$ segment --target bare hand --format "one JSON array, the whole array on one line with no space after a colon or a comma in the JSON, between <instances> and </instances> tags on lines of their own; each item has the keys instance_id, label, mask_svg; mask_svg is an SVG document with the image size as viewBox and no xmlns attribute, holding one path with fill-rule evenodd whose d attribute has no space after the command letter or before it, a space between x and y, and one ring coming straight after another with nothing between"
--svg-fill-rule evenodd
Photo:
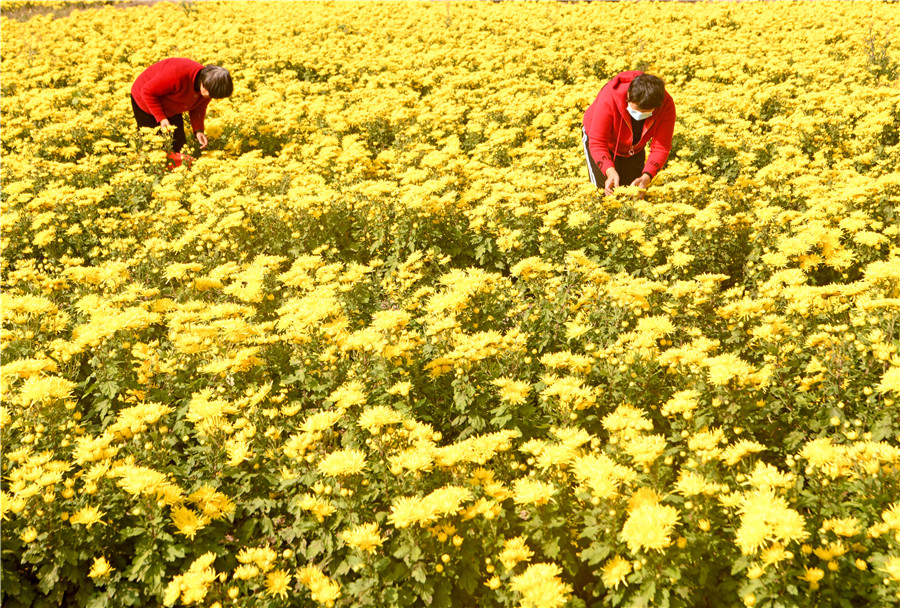
<instances>
[{"instance_id":1,"label":"bare hand","mask_svg":"<svg viewBox=\"0 0 900 608\"><path fill-rule=\"evenodd\" d=\"M172 126L168 119L164 117L164 119L160 121L160 127L165 131L171 128Z\"/></svg>"},{"instance_id":2,"label":"bare hand","mask_svg":"<svg viewBox=\"0 0 900 608\"><path fill-rule=\"evenodd\" d=\"M640 194L640 198L644 198L644 192L647 188L649 184L652 179L653 178L644 172L641 176L634 180L631 184L632 186L636 186L642 191Z\"/></svg>"},{"instance_id":3,"label":"bare hand","mask_svg":"<svg viewBox=\"0 0 900 608\"><path fill-rule=\"evenodd\" d=\"M613 195L613 189L620 185L619 176L615 168L611 168L607 170L607 179L605 183L605 195Z\"/></svg>"},{"instance_id":4,"label":"bare hand","mask_svg":"<svg viewBox=\"0 0 900 608\"><path fill-rule=\"evenodd\" d=\"M205 148L208 144L208 139L204 132L196 132L195 136L197 140L200 144L201 149Z\"/></svg>"}]
</instances>

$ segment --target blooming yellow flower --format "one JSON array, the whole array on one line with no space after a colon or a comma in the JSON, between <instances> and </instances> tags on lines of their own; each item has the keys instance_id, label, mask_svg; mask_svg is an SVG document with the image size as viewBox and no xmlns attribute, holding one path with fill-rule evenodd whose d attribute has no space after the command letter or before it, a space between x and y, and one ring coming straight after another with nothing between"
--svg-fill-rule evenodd
<instances>
[{"instance_id":1,"label":"blooming yellow flower","mask_svg":"<svg viewBox=\"0 0 900 608\"><path fill-rule=\"evenodd\" d=\"M241 564L234 569L233 576L234 579L243 580L249 580L259 575L261 572L260 568L254 564Z\"/></svg>"},{"instance_id":2,"label":"blooming yellow flower","mask_svg":"<svg viewBox=\"0 0 900 608\"><path fill-rule=\"evenodd\" d=\"M665 437L661 435L643 435L628 439L624 442L623 447L625 451L633 460L637 464L645 467L650 465L662 454L666 447L667 443Z\"/></svg>"},{"instance_id":3,"label":"blooming yellow flower","mask_svg":"<svg viewBox=\"0 0 900 608\"><path fill-rule=\"evenodd\" d=\"M896 393L900 396L900 366L893 365L883 375L881 381L877 387L878 391L883 394L890 392Z\"/></svg>"},{"instance_id":4,"label":"blooming yellow flower","mask_svg":"<svg viewBox=\"0 0 900 608\"><path fill-rule=\"evenodd\" d=\"M164 605L173 606L180 596L183 603L188 605L202 601L206 597L210 586L218 577L216 571L211 567L216 557L214 553L208 552L192 562L188 571L174 577L167 586L164 595Z\"/></svg>"},{"instance_id":5,"label":"blooming yellow flower","mask_svg":"<svg viewBox=\"0 0 900 608\"><path fill-rule=\"evenodd\" d=\"M69 522L72 524L81 524L89 528L96 523L103 523L102 518L105 513L95 507L89 506L85 506L70 517Z\"/></svg>"},{"instance_id":6,"label":"blooming yellow flower","mask_svg":"<svg viewBox=\"0 0 900 608\"><path fill-rule=\"evenodd\" d=\"M861 530L860 525L860 521L854 517L848 517L846 518L833 518L825 520L822 525L822 532L833 531L837 536L851 537L859 534Z\"/></svg>"},{"instance_id":7,"label":"blooming yellow flower","mask_svg":"<svg viewBox=\"0 0 900 608\"><path fill-rule=\"evenodd\" d=\"M754 580L759 578L763 576L765 572L763 565L759 564L754 564L748 569L747 576L749 579Z\"/></svg>"},{"instance_id":8,"label":"blooming yellow flower","mask_svg":"<svg viewBox=\"0 0 900 608\"><path fill-rule=\"evenodd\" d=\"M172 521L179 533L192 540L198 531L203 528L209 523L209 519L205 516L199 515L194 511L188 508L181 506L173 507L171 515Z\"/></svg>"},{"instance_id":9,"label":"blooming yellow flower","mask_svg":"<svg viewBox=\"0 0 900 608\"><path fill-rule=\"evenodd\" d=\"M298 507L303 510L311 512L320 520L334 513L336 509L333 504L326 500L308 493L297 498Z\"/></svg>"},{"instance_id":10,"label":"blooming yellow flower","mask_svg":"<svg viewBox=\"0 0 900 608\"><path fill-rule=\"evenodd\" d=\"M341 596L340 585L323 573L320 569L315 566L307 566L300 570L297 575L299 581L309 589L313 600L319 603L326 604L334 601Z\"/></svg>"},{"instance_id":11,"label":"blooming yellow flower","mask_svg":"<svg viewBox=\"0 0 900 608\"><path fill-rule=\"evenodd\" d=\"M499 395L502 401L508 402L513 405L518 405L525 402L531 390L531 385L523 381L518 381L508 378L498 378L491 383L500 388Z\"/></svg>"},{"instance_id":12,"label":"blooming yellow flower","mask_svg":"<svg viewBox=\"0 0 900 608\"><path fill-rule=\"evenodd\" d=\"M238 552L237 557L238 562L245 564L255 564L258 568L264 572L268 572L273 566L277 558L277 553L269 547L245 547Z\"/></svg>"},{"instance_id":13,"label":"blooming yellow flower","mask_svg":"<svg viewBox=\"0 0 900 608\"><path fill-rule=\"evenodd\" d=\"M380 432L382 427L395 424L402 422L403 418L400 413L393 409L385 406L374 406L364 410L358 419L358 426L371 432Z\"/></svg>"},{"instance_id":14,"label":"blooming yellow flower","mask_svg":"<svg viewBox=\"0 0 900 608\"><path fill-rule=\"evenodd\" d=\"M693 472L682 469L679 474L679 477L675 485L675 490L686 497L698 495L713 495L727 488L721 485L709 481L701 475Z\"/></svg>"},{"instance_id":15,"label":"blooming yellow flower","mask_svg":"<svg viewBox=\"0 0 900 608\"><path fill-rule=\"evenodd\" d=\"M359 473L365 469L366 463L365 453L359 450L342 450L329 454L319 462L318 469L321 473L334 477L352 475Z\"/></svg>"},{"instance_id":16,"label":"blooming yellow flower","mask_svg":"<svg viewBox=\"0 0 900 608\"><path fill-rule=\"evenodd\" d=\"M747 479L744 483L751 486L759 489L776 488L788 488L792 486L795 480L795 476L789 472L784 472L780 471L775 467L767 463L757 462L753 470L748 474Z\"/></svg>"},{"instance_id":17,"label":"blooming yellow flower","mask_svg":"<svg viewBox=\"0 0 900 608\"><path fill-rule=\"evenodd\" d=\"M225 417L230 414L234 414L238 411L235 405L230 403L223 399L213 398L213 392L208 388L192 395L186 419L196 425L201 432L208 434L221 430L231 430Z\"/></svg>"},{"instance_id":18,"label":"blooming yellow flower","mask_svg":"<svg viewBox=\"0 0 900 608\"><path fill-rule=\"evenodd\" d=\"M225 449L228 456L227 464L230 466L237 466L252 457L253 453L250 448L246 440L240 437L233 437L225 441Z\"/></svg>"},{"instance_id":19,"label":"blooming yellow flower","mask_svg":"<svg viewBox=\"0 0 900 608\"><path fill-rule=\"evenodd\" d=\"M620 584L626 584L625 579L632 571L632 566L630 561L617 554L603 565L601 577L604 584L607 588L617 589Z\"/></svg>"},{"instance_id":20,"label":"blooming yellow flower","mask_svg":"<svg viewBox=\"0 0 900 608\"><path fill-rule=\"evenodd\" d=\"M900 582L900 556L890 556L885 562L881 570L885 572L892 581L896 582Z\"/></svg>"},{"instance_id":21,"label":"blooming yellow flower","mask_svg":"<svg viewBox=\"0 0 900 608\"><path fill-rule=\"evenodd\" d=\"M660 412L665 416L672 416L680 414L686 419L691 418L693 412L697 409L700 393L695 390L684 390L676 393L661 407Z\"/></svg>"},{"instance_id":22,"label":"blooming yellow flower","mask_svg":"<svg viewBox=\"0 0 900 608\"><path fill-rule=\"evenodd\" d=\"M471 499L472 495L468 489L457 486L444 486L423 497L403 497L396 499L392 505L388 521L397 528L404 528L414 524L424 525L437 521L440 517L459 512L462 503Z\"/></svg>"},{"instance_id":23,"label":"blooming yellow flower","mask_svg":"<svg viewBox=\"0 0 900 608\"><path fill-rule=\"evenodd\" d=\"M361 524L350 530L342 532L340 536L347 544L356 548L362 551L370 552L374 552L376 548L381 546L385 539L380 534L380 530L377 523Z\"/></svg>"},{"instance_id":24,"label":"blooming yellow flower","mask_svg":"<svg viewBox=\"0 0 900 608\"><path fill-rule=\"evenodd\" d=\"M644 416L643 412L636 408L630 405L625 404L617 407L615 411L604 417L602 421L603 426L611 433L617 434L625 438L629 438L637 436L640 432L652 430L653 426L652 422Z\"/></svg>"},{"instance_id":25,"label":"blooming yellow flower","mask_svg":"<svg viewBox=\"0 0 900 608\"><path fill-rule=\"evenodd\" d=\"M562 571L560 567L554 564L547 563L531 564L523 573L512 577L510 584L511 589L522 594L521 605L525 608L557 608L565 604L572 590L571 586L563 582L559 577Z\"/></svg>"},{"instance_id":26,"label":"blooming yellow flower","mask_svg":"<svg viewBox=\"0 0 900 608\"><path fill-rule=\"evenodd\" d=\"M733 466L739 462L745 457L750 454L760 452L766 450L765 446L757 442L750 440L741 440L727 447L722 453L722 461L729 466Z\"/></svg>"},{"instance_id":27,"label":"blooming yellow flower","mask_svg":"<svg viewBox=\"0 0 900 608\"><path fill-rule=\"evenodd\" d=\"M275 570L268 573L266 577L266 594L272 596L277 596L283 600L287 598L291 576L290 574L283 570Z\"/></svg>"},{"instance_id":28,"label":"blooming yellow flower","mask_svg":"<svg viewBox=\"0 0 900 608\"><path fill-rule=\"evenodd\" d=\"M47 403L53 401L67 399L72 393L76 385L74 382L58 376L48 376L44 377L30 377L25 380L19 392L18 398L19 402L25 405L29 405L33 403Z\"/></svg>"},{"instance_id":29,"label":"blooming yellow flower","mask_svg":"<svg viewBox=\"0 0 900 608\"><path fill-rule=\"evenodd\" d=\"M777 541L785 543L793 541L803 541L809 534L804 528L805 520L800 513L789 507L786 500L771 489L749 491L742 496L740 505L741 523L736 535L736 541L743 554L748 555L756 553L767 541Z\"/></svg>"},{"instance_id":30,"label":"blooming yellow flower","mask_svg":"<svg viewBox=\"0 0 900 608\"><path fill-rule=\"evenodd\" d=\"M806 567L805 570L804 575L799 578L809 583L810 589L814 590L819 588L819 581L823 578L825 573L821 568L811 568Z\"/></svg>"},{"instance_id":31,"label":"blooming yellow flower","mask_svg":"<svg viewBox=\"0 0 900 608\"><path fill-rule=\"evenodd\" d=\"M234 512L235 508L235 504L224 494L215 490L209 486L205 485L200 488L188 496L188 500L194 503L201 509L203 516L212 519L221 519Z\"/></svg>"},{"instance_id":32,"label":"blooming yellow flower","mask_svg":"<svg viewBox=\"0 0 900 608\"><path fill-rule=\"evenodd\" d=\"M659 551L671 545L671 535L678 520L678 512L674 507L653 502L644 502L631 511L622 528L620 535L631 551L636 553L641 550L655 550Z\"/></svg>"},{"instance_id":33,"label":"blooming yellow flower","mask_svg":"<svg viewBox=\"0 0 900 608\"><path fill-rule=\"evenodd\" d=\"M106 556L102 556L95 558L88 575L89 577L95 579L104 577L111 573L114 570L105 557Z\"/></svg>"},{"instance_id":34,"label":"blooming yellow flower","mask_svg":"<svg viewBox=\"0 0 900 608\"><path fill-rule=\"evenodd\" d=\"M518 478L513 485L513 500L518 504L534 504L539 506L547 504L557 492L557 488L552 484L534 479L526 478Z\"/></svg>"},{"instance_id":35,"label":"blooming yellow flower","mask_svg":"<svg viewBox=\"0 0 900 608\"><path fill-rule=\"evenodd\" d=\"M367 396L362 383L354 380L343 385L331 393L329 398L338 409L343 410L356 405L365 405Z\"/></svg>"},{"instance_id":36,"label":"blooming yellow flower","mask_svg":"<svg viewBox=\"0 0 900 608\"><path fill-rule=\"evenodd\" d=\"M507 570L512 570L518 562L529 561L533 554L526 544L526 538L519 536L508 539L504 542L504 547L499 556L500 561Z\"/></svg>"}]
</instances>

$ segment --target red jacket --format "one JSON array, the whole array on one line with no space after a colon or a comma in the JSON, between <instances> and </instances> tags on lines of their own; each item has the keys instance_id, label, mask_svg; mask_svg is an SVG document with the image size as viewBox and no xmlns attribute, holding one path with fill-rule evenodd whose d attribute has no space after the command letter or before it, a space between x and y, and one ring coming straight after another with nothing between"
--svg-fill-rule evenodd
<instances>
[{"instance_id":1,"label":"red jacket","mask_svg":"<svg viewBox=\"0 0 900 608\"><path fill-rule=\"evenodd\" d=\"M602 88L597 97L584 114L583 124L588 137L591 157L605 175L608 168L614 166L615 156L631 156L642 149L652 139L649 155L645 163L644 171L654 177L664 165L670 152L676 114L673 98L666 92L661 107L655 110L652 116L644 121L642 134L638 143L632 146L633 136L631 118L627 111L627 90L632 80L643 72L637 71L627 71L617 75Z\"/></svg>"},{"instance_id":2,"label":"red jacket","mask_svg":"<svg viewBox=\"0 0 900 608\"><path fill-rule=\"evenodd\" d=\"M194 82L203 65L192 60L181 58L168 58L153 64L142 72L132 85L131 92L139 108L152 115L159 122L165 118L188 112L194 133L204 131L204 119L209 99L202 96L200 92L194 90Z\"/></svg>"}]
</instances>

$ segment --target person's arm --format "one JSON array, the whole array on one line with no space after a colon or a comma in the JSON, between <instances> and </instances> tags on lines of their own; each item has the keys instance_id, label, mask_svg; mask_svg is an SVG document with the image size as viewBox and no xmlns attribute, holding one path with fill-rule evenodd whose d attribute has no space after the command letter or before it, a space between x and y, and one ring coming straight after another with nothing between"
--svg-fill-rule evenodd
<instances>
[{"instance_id":1,"label":"person's arm","mask_svg":"<svg viewBox=\"0 0 900 608\"><path fill-rule=\"evenodd\" d=\"M189 112L189 116L192 128L195 134L204 132L205 128L205 116L209 102L209 98L201 98Z\"/></svg>"},{"instance_id":2,"label":"person's arm","mask_svg":"<svg viewBox=\"0 0 900 608\"><path fill-rule=\"evenodd\" d=\"M597 114L592 122L588 133L589 145L589 153L602 172L607 178L604 185L604 194L611 195L614 188L620 185L620 176L615 168L613 151L618 143L610 138L616 136L613 132L614 111L608 102L597 108Z\"/></svg>"},{"instance_id":3,"label":"person's arm","mask_svg":"<svg viewBox=\"0 0 900 608\"><path fill-rule=\"evenodd\" d=\"M146 82L141 89L143 99L149 113L161 124L166 120L166 115L162 105L162 98L173 93L177 90L177 81L164 74L162 74Z\"/></svg>"},{"instance_id":4,"label":"person's arm","mask_svg":"<svg viewBox=\"0 0 900 608\"><path fill-rule=\"evenodd\" d=\"M613 112L609 104L602 104L592 122L590 130L587 134L589 141L589 151L592 158L603 174L609 177L609 168L614 170L613 150L618 143L611 140L613 118Z\"/></svg>"},{"instance_id":5,"label":"person's arm","mask_svg":"<svg viewBox=\"0 0 900 608\"><path fill-rule=\"evenodd\" d=\"M661 110L661 114L658 120L656 131L653 136L649 154L644 167L644 174L649 177L648 182L653 179L665 164L671 151L674 128L676 116L674 103L670 101Z\"/></svg>"}]
</instances>

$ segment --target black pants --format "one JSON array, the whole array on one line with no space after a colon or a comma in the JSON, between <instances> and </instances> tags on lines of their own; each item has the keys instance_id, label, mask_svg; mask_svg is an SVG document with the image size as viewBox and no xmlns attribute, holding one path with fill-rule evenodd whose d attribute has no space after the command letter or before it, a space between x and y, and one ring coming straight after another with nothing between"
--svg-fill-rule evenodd
<instances>
[{"instance_id":1,"label":"black pants","mask_svg":"<svg viewBox=\"0 0 900 608\"><path fill-rule=\"evenodd\" d=\"M620 178L619 182L621 186L625 186L629 185L636 179L642 175L645 163L646 154L644 149L642 149L630 157L616 156L614 160L615 168ZM583 127L582 131L583 137L583 145L586 158L589 177L592 183L599 188L603 188L606 181L606 176L602 174L601 170L590 155L588 136Z\"/></svg>"},{"instance_id":2,"label":"black pants","mask_svg":"<svg viewBox=\"0 0 900 608\"><path fill-rule=\"evenodd\" d=\"M186 138L183 115L179 113L178 115L166 117L175 129L173 136L173 151L177 153L181 151L186 142ZM138 127L158 127L160 124L152 115L142 110L137 104L132 95L131 100L134 116L137 123Z\"/></svg>"}]
</instances>

